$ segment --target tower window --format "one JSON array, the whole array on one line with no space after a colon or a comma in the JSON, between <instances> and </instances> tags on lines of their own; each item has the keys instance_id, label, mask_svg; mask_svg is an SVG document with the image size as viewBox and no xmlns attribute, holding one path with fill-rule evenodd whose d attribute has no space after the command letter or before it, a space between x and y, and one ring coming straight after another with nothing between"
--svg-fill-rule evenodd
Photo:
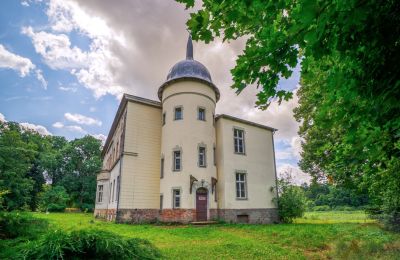
<instances>
[{"instance_id":1,"label":"tower window","mask_svg":"<svg viewBox=\"0 0 400 260\"><path fill-rule=\"evenodd\" d=\"M174 161L173 170L176 171L180 171L181 169L181 151L174 151L173 153Z\"/></svg>"},{"instance_id":2,"label":"tower window","mask_svg":"<svg viewBox=\"0 0 400 260\"><path fill-rule=\"evenodd\" d=\"M198 163L199 167L206 167L206 148L204 147L199 147L198 150Z\"/></svg>"},{"instance_id":3,"label":"tower window","mask_svg":"<svg viewBox=\"0 0 400 260\"><path fill-rule=\"evenodd\" d=\"M245 154L244 134L244 131L239 129L234 128L234 152L238 154Z\"/></svg>"},{"instance_id":4,"label":"tower window","mask_svg":"<svg viewBox=\"0 0 400 260\"><path fill-rule=\"evenodd\" d=\"M98 185L98 202L101 203L103 199L103 185Z\"/></svg>"},{"instance_id":5,"label":"tower window","mask_svg":"<svg viewBox=\"0 0 400 260\"><path fill-rule=\"evenodd\" d=\"M166 113L164 112L162 116L162 125L165 125L166 121Z\"/></svg>"},{"instance_id":6,"label":"tower window","mask_svg":"<svg viewBox=\"0 0 400 260\"><path fill-rule=\"evenodd\" d=\"M181 193L180 189L173 189L173 208L180 208L181 206Z\"/></svg>"},{"instance_id":7,"label":"tower window","mask_svg":"<svg viewBox=\"0 0 400 260\"><path fill-rule=\"evenodd\" d=\"M177 120L182 120L183 118L183 114L182 107L176 107L175 110L175 114L174 112L175 116L174 119Z\"/></svg>"},{"instance_id":8,"label":"tower window","mask_svg":"<svg viewBox=\"0 0 400 260\"><path fill-rule=\"evenodd\" d=\"M246 173L240 172L236 172L236 198L239 199L247 199L246 180Z\"/></svg>"},{"instance_id":9,"label":"tower window","mask_svg":"<svg viewBox=\"0 0 400 260\"><path fill-rule=\"evenodd\" d=\"M198 108L198 120L206 121L204 120L206 120L205 113L205 109L203 108Z\"/></svg>"},{"instance_id":10,"label":"tower window","mask_svg":"<svg viewBox=\"0 0 400 260\"><path fill-rule=\"evenodd\" d=\"M161 165L160 174L160 178L163 178L164 176L164 158L161 158Z\"/></svg>"}]
</instances>

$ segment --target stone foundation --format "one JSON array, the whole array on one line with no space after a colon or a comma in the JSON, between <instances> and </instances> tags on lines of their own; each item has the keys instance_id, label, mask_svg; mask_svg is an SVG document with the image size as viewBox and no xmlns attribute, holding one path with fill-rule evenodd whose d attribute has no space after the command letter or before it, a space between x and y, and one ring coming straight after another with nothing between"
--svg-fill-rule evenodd
<instances>
[{"instance_id":1,"label":"stone foundation","mask_svg":"<svg viewBox=\"0 0 400 260\"><path fill-rule=\"evenodd\" d=\"M119 223L153 223L159 221L169 223L181 223L185 224L196 221L196 209L165 209L161 210L155 209L118 209L118 218L115 209L95 209L94 214L95 218L102 218L111 221L115 220ZM278 210L275 208L263 209L209 209L209 220L222 220L231 223L267 224L275 223L279 223Z\"/></svg>"},{"instance_id":2,"label":"stone foundation","mask_svg":"<svg viewBox=\"0 0 400 260\"><path fill-rule=\"evenodd\" d=\"M239 223L260 224L266 224L277 223L279 222L278 211L276 208L265 208L261 209L218 209L218 218L225 221L229 223Z\"/></svg>"},{"instance_id":3,"label":"stone foundation","mask_svg":"<svg viewBox=\"0 0 400 260\"><path fill-rule=\"evenodd\" d=\"M118 212L118 216L116 221L119 223L153 223L157 222L159 214L159 210L157 209L119 209Z\"/></svg>"}]
</instances>

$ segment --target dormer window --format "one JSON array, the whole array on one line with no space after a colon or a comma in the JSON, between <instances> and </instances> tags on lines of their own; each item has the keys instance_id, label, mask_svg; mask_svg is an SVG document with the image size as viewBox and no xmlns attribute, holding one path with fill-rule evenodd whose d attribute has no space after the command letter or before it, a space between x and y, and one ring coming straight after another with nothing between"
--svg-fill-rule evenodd
<instances>
[{"instance_id":1,"label":"dormer window","mask_svg":"<svg viewBox=\"0 0 400 260\"><path fill-rule=\"evenodd\" d=\"M174 113L174 120L182 120L183 118L183 114L182 107L176 107Z\"/></svg>"}]
</instances>

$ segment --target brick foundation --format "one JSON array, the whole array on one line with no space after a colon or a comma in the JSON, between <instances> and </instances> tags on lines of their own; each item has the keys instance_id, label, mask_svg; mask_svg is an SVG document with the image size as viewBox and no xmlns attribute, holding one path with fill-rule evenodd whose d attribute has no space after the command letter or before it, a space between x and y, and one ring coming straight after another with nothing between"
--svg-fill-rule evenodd
<instances>
[{"instance_id":1,"label":"brick foundation","mask_svg":"<svg viewBox=\"0 0 400 260\"><path fill-rule=\"evenodd\" d=\"M114 209L96 209L95 208L94 213L95 218L99 218L104 219L111 221L115 220L116 216L116 210Z\"/></svg>"},{"instance_id":2,"label":"brick foundation","mask_svg":"<svg viewBox=\"0 0 400 260\"><path fill-rule=\"evenodd\" d=\"M196 220L196 210L194 209L162 209L159 216L159 221L164 222L165 222L188 223Z\"/></svg>"},{"instance_id":3,"label":"brick foundation","mask_svg":"<svg viewBox=\"0 0 400 260\"><path fill-rule=\"evenodd\" d=\"M227 222L232 223L240 223L261 224L266 224L277 223L279 222L278 211L276 208L266 208L262 209L218 209L218 218Z\"/></svg>"}]
</instances>

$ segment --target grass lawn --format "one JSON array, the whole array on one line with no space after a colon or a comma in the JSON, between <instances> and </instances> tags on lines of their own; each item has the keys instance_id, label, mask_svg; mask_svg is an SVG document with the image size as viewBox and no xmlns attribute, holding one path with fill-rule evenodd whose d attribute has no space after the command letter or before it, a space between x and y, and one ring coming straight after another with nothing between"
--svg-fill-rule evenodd
<instances>
[{"instance_id":1,"label":"grass lawn","mask_svg":"<svg viewBox=\"0 0 400 260\"><path fill-rule=\"evenodd\" d=\"M382 230L373 220L368 219L364 213L360 211L352 212L310 212L293 224L263 225L244 225L222 224L207 226L166 226L115 224L93 219L92 214L74 213L52 213L48 214L34 213L36 217L48 219L52 228L70 230L85 228L96 228L111 231L126 237L138 237L148 239L161 250L164 257L170 259L400 259L400 234L396 234Z\"/></svg>"}]
</instances>

